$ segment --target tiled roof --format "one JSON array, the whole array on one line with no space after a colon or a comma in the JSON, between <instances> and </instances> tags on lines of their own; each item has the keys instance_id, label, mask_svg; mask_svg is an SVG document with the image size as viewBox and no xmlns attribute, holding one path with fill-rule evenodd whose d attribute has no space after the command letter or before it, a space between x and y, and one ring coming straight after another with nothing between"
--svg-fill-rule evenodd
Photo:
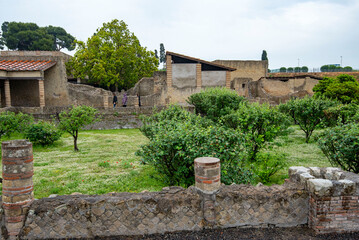
<instances>
[{"instance_id":1,"label":"tiled roof","mask_svg":"<svg viewBox=\"0 0 359 240\"><path fill-rule=\"evenodd\" d=\"M28 61L6 60L0 60L0 70L11 71L43 71L48 69L56 64L56 62L54 61L32 61L34 60Z\"/></svg>"}]
</instances>

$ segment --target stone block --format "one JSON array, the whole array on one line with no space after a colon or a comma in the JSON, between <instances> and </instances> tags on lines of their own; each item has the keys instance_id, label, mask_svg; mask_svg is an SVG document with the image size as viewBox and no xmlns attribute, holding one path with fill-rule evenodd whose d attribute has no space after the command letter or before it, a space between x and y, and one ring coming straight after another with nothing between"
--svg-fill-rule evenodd
<instances>
[{"instance_id":1,"label":"stone block","mask_svg":"<svg viewBox=\"0 0 359 240\"><path fill-rule=\"evenodd\" d=\"M307 185L308 183L308 188L309 192L318 196L326 196L330 194L333 189L333 185L332 181L325 179L309 179Z\"/></svg>"}]
</instances>

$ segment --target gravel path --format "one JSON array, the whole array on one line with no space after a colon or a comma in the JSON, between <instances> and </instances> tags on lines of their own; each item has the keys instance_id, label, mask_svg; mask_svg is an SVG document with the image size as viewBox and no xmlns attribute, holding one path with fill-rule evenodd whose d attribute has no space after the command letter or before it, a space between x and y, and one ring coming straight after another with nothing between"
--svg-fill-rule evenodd
<instances>
[{"instance_id":1,"label":"gravel path","mask_svg":"<svg viewBox=\"0 0 359 240\"><path fill-rule=\"evenodd\" d=\"M344 239L348 240L353 239L359 239L359 232L354 233L338 234L330 234L320 235L316 236L312 230L305 227L297 227L293 228L232 228L226 229L206 230L195 232L179 232L163 234L157 234L141 236L129 236L125 236L109 238L104 239L133 240L195 240L203 239L214 240L218 239L239 240L250 239L259 240L318 240L322 239L329 240L339 240Z\"/></svg>"}]
</instances>

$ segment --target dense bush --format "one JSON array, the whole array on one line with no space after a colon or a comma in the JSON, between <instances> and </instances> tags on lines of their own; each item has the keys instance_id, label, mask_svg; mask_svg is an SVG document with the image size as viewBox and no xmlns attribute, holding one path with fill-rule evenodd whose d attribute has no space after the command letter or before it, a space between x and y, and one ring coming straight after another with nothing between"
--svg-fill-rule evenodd
<instances>
[{"instance_id":1,"label":"dense bush","mask_svg":"<svg viewBox=\"0 0 359 240\"><path fill-rule=\"evenodd\" d=\"M359 105L352 103L348 104L340 104L336 106L332 107L329 108L324 111L326 119L327 119L327 126L331 126L329 127L336 126L340 121L340 123L345 124L351 122L359 122Z\"/></svg>"},{"instance_id":2,"label":"dense bush","mask_svg":"<svg viewBox=\"0 0 359 240\"><path fill-rule=\"evenodd\" d=\"M59 139L60 139L62 133L61 132L55 125L49 122L40 121L37 123L31 124L25 131L24 135L26 139L30 140L33 144L39 144L44 146L46 145L50 145L52 144Z\"/></svg>"},{"instance_id":3,"label":"dense bush","mask_svg":"<svg viewBox=\"0 0 359 240\"><path fill-rule=\"evenodd\" d=\"M9 136L15 132L23 132L28 125L33 121L33 117L29 115L21 113L16 114L12 112L7 111L5 112L0 113L0 138L4 136L11 137Z\"/></svg>"},{"instance_id":4,"label":"dense bush","mask_svg":"<svg viewBox=\"0 0 359 240\"><path fill-rule=\"evenodd\" d=\"M299 125L300 129L304 131L306 135L306 143L308 143L312 134L315 129L319 127L320 122L325 120L325 110L331 107L338 105L337 101L321 98L306 97L302 99L292 99L285 103L279 106L280 111L286 113L293 118L294 122Z\"/></svg>"},{"instance_id":5,"label":"dense bush","mask_svg":"<svg viewBox=\"0 0 359 240\"><path fill-rule=\"evenodd\" d=\"M164 130L165 131L174 129L179 123L184 122L188 122L200 126L208 126L214 123L211 120L205 119L197 115L191 113L187 111L181 107L177 105L171 105L165 109L159 112L155 112L150 116L140 116L143 124L140 129L143 134L150 139L153 139L156 134L160 131Z\"/></svg>"},{"instance_id":6,"label":"dense bush","mask_svg":"<svg viewBox=\"0 0 359 240\"><path fill-rule=\"evenodd\" d=\"M246 144L248 147L249 161L256 161L256 156L260 149L264 147L266 143L274 140L278 136L284 133L288 128L290 124L288 117L284 114L278 111L277 107L270 107L269 105L265 104L260 105L256 103L252 104L248 104L240 103L236 111L221 118L222 123L226 126L235 129L239 130L244 133L246 140Z\"/></svg>"},{"instance_id":7,"label":"dense bush","mask_svg":"<svg viewBox=\"0 0 359 240\"><path fill-rule=\"evenodd\" d=\"M244 168L244 158L245 150L242 133L219 126L215 126L203 124L203 118L190 113L185 113L178 107L173 106L163 112L147 120L146 125L141 130L150 138L150 142L142 147L136 154L142 158L142 163L153 165L159 174L168 185L175 185L188 186L194 184L194 159L198 157L218 157L221 161L221 181L227 184L234 183L247 183L251 181L253 177L252 173ZM175 116L172 120L169 116ZM161 119L158 123L157 119Z\"/></svg>"},{"instance_id":8,"label":"dense bush","mask_svg":"<svg viewBox=\"0 0 359 240\"><path fill-rule=\"evenodd\" d=\"M238 95L235 91L224 88L210 88L198 93L191 95L188 99L188 103L194 105L196 113L198 113L214 121L216 121L221 117L230 113L234 110L238 109L239 103L246 101L244 97Z\"/></svg>"},{"instance_id":9,"label":"dense bush","mask_svg":"<svg viewBox=\"0 0 359 240\"><path fill-rule=\"evenodd\" d=\"M340 166L343 170L350 171L355 173L359 173L359 124L350 123L352 124L340 125L326 130L320 134L318 141L319 146L323 152L327 157L332 165L336 166Z\"/></svg>"},{"instance_id":10,"label":"dense bush","mask_svg":"<svg viewBox=\"0 0 359 240\"><path fill-rule=\"evenodd\" d=\"M346 74L342 74L334 78L324 77L318 84L314 86L313 91L315 94L315 96L320 96L333 99L337 99L343 103L359 102L359 84L357 80L353 76Z\"/></svg>"}]
</instances>

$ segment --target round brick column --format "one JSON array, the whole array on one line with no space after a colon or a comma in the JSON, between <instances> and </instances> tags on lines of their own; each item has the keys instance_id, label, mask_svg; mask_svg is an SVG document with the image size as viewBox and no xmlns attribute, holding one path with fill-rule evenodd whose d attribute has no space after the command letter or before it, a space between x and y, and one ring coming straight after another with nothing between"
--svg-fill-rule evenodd
<instances>
[{"instance_id":1,"label":"round brick column","mask_svg":"<svg viewBox=\"0 0 359 240\"><path fill-rule=\"evenodd\" d=\"M5 225L9 235L12 238L18 235L23 226L26 213L27 215L28 208L33 201L33 183L32 179L33 173L33 157L32 144L26 140L15 140L2 143L2 176L3 180L2 199L3 203L2 204L5 215Z\"/></svg>"},{"instance_id":2,"label":"round brick column","mask_svg":"<svg viewBox=\"0 0 359 240\"><path fill-rule=\"evenodd\" d=\"M221 183L220 182L220 161L218 158L208 157L202 157L200 158L196 158L194 162L195 174L195 186L201 190L207 192L213 192L219 189Z\"/></svg>"}]
</instances>

